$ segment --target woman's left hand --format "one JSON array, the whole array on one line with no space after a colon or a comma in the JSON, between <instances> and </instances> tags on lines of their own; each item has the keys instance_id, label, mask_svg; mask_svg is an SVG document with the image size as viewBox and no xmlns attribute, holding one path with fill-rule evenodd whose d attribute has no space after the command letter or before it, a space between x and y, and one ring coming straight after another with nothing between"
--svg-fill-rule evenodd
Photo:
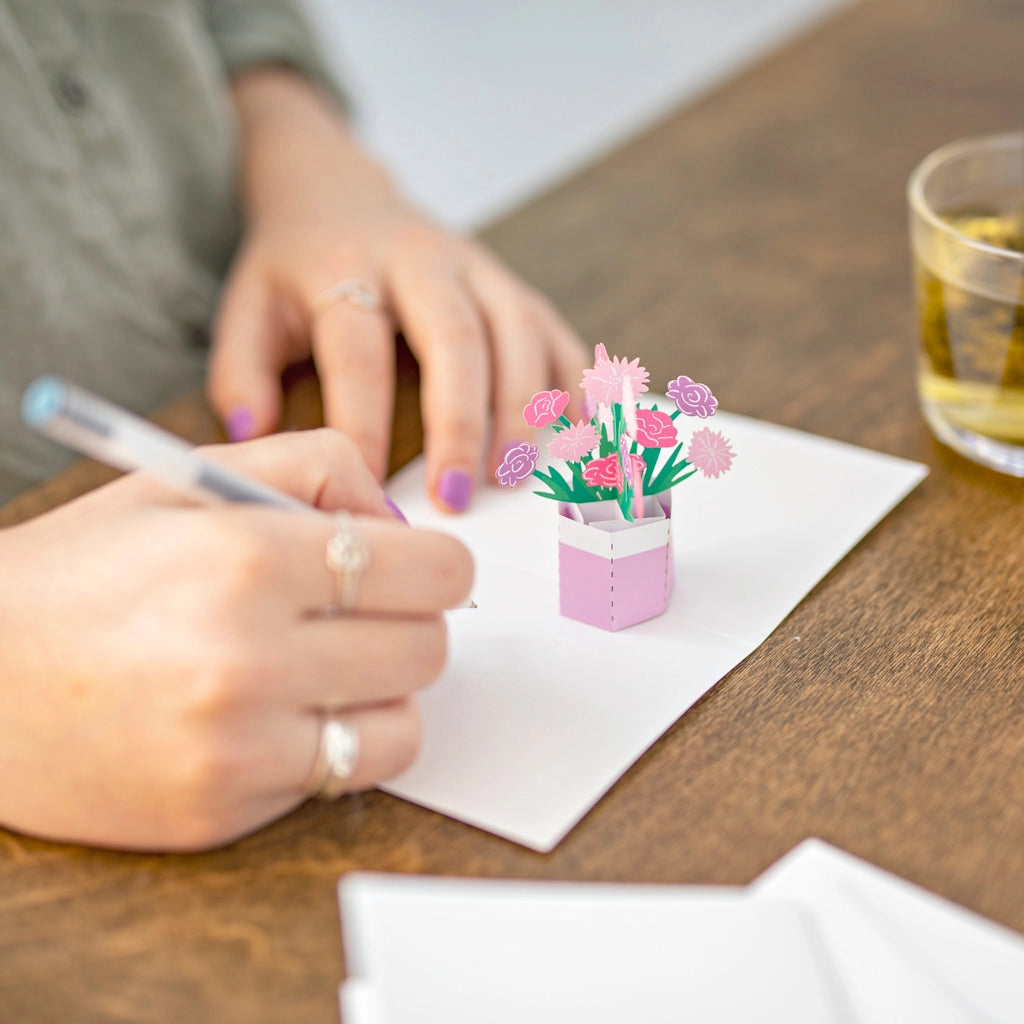
<instances>
[{"instance_id":1,"label":"woman's left hand","mask_svg":"<svg viewBox=\"0 0 1024 1024\"><path fill-rule=\"evenodd\" d=\"M234 86L244 139L243 186L248 221L246 238L232 268L216 325L208 388L211 400L236 440L274 431L281 409L281 372L290 364L313 355L322 385L326 422L352 437L378 480L386 474L394 396L395 333L400 330L420 363L428 491L442 509L459 512L467 508L483 467L491 476L508 444L524 436L523 409L535 392L556 386L575 396L587 361L579 338L542 295L521 281L480 245L433 224L400 198L380 168L359 150L328 103L303 79L285 70L261 70L244 75ZM358 296L327 298L332 288L345 281L357 282L381 301L367 307Z\"/></svg>"}]
</instances>

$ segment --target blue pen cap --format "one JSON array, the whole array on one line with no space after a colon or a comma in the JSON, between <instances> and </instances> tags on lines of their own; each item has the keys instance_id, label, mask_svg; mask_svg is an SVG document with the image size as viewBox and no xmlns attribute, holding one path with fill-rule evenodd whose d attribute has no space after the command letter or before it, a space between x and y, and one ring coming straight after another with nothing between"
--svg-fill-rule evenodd
<instances>
[{"instance_id":1,"label":"blue pen cap","mask_svg":"<svg viewBox=\"0 0 1024 1024\"><path fill-rule=\"evenodd\" d=\"M67 400L67 387L63 381L52 375L44 375L35 379L24 392L21 405L21 414L25 423L35 429L44 428L65 409Z\"/></svg>"}]
</instances>

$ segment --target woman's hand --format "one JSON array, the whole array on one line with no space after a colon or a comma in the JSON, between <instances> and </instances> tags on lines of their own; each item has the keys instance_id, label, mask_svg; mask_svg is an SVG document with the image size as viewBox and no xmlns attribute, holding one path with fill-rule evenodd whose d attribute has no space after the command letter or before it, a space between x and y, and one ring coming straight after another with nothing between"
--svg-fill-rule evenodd
<instances>
[{"instance_id":1,"label":"woman's hand","mask_svg":"<svg viewBox=\"0 0 1024 1024\"><path fill-rule=\"evenodd\" d=\"M409 766L419 745L415 692L440 674L445 658L445 627L441 613L466 599L473 568L468 551L452 537L405 527L390 515L380 490L350 441L327 429L208 450L209 455L327 510L347 507L369 549L369 562L360 579L353 614L335 619L309 614L333 603L335 582L324 558L333 520L256 506L194 506L141 475L129 476L28 523L0 531L0 822L10 828L58 840L134 849L191 850L224 844L286 813L304 800L319 741L318 709L330 708L361 734L360 754L350 788L367 788Z\"/></svg>"},{"instance_id":2,"label":"woman's hand","mask_svg":"<svg viewBox=\"0 0 1024 1024\"><path fill-rule=\"evenodd\" d=\"M442 508L460 512L467 507L484 462L491 476L508 444L524 435L522 411L534 393L556 385L576 396L587 358L576 335L542 296L515 277L481 246L431 223L402 201L380 169L351 142L336 114L305 80L283 70L261 70L244 75L234 86L241 121L247 236L231 273L216 326L208 391L235 439L272 432L280 417L280 375L285 366L313 354L322 382L326 422L352 437L378 480L386 473L394 387L394 334L401 329L421 365L428 491ZM369 309L343 299L323 304L323 294L346 279L363 282L383 299L381 307Z\"/></svg>"}]
</instances>

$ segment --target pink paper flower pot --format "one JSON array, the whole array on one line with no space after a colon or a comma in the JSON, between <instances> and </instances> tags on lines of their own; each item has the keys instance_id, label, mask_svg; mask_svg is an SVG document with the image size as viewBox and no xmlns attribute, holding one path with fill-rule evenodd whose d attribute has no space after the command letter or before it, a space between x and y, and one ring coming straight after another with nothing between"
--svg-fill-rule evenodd
<instances>
[{"instance_id":1,"label":"pink paper flower pot","mask_svg":"<svg viewBox=\"0 0 1024 1024\"><path fill-rule=\"evenodd\" d=\"M617 631L662 614L667 608L674 582L671 527L671 491L644 498L644 518L629 522L623 518L616 502L608 501L585 504L559 503L559 574L560 610L562 615L606 630Z\"/></svg>"}]
</instances>

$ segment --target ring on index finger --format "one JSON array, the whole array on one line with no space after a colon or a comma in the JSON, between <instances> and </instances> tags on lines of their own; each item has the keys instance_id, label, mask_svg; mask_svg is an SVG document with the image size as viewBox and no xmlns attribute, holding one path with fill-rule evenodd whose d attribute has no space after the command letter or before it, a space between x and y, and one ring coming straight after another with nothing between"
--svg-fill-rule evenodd
<instances>
[{"instance_id":1,"label":"ring on index finger","mask_svg":"<svg viewBox=\"0 0 1024 1024\"><path fill-rule=\"evenodd\" d=\"M314 302L314 313L318 315L336 302L344 301L358 308L370 311L380 311L383 307L383 299L379 292L366 281L358 278L347 278L336 283L319 294Z\"/></svg>"},{"instance_id":2,"label":"ring on index finger","mask_svg":"<svg viewBox=\"0 0 1024 1024\"><path fill-rule=\"evenodd\" d=\"M335 602L324 609L324 614L331 616L343 615L351 612L355 605L360 579L370 560L369 546L355 528L353 516L346 511L338 511L333 516L335 531L328 540L325 559L328 567L334 575L335 585Z\"/></svg>"}]
</instances>

